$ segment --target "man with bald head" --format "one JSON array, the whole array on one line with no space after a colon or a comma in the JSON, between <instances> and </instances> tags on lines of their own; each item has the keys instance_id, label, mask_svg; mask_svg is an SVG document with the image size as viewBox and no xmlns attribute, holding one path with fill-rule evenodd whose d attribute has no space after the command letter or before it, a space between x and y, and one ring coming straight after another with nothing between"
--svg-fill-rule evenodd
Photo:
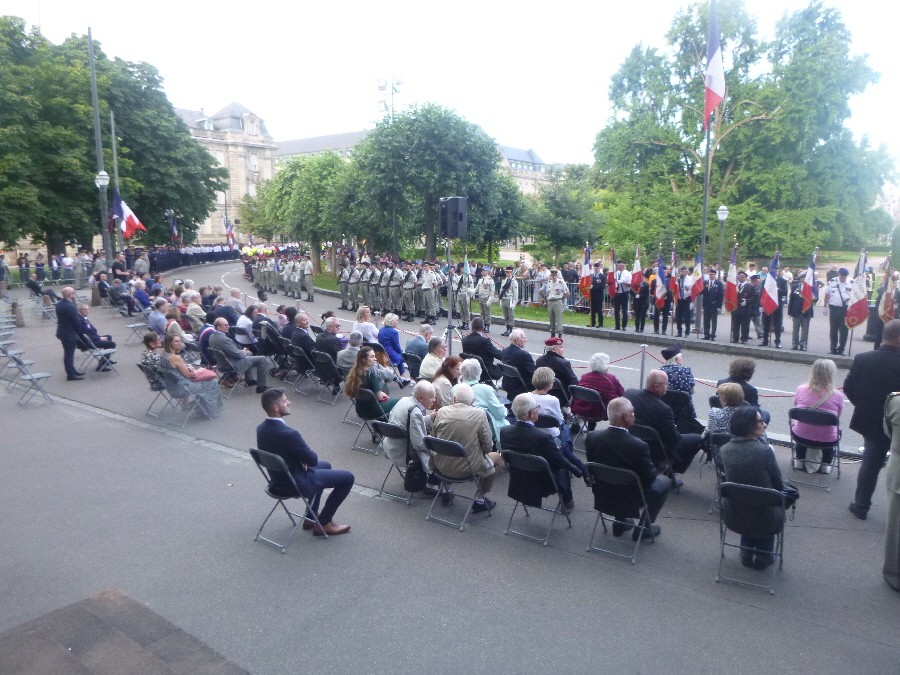
<instances>
[{"instance_id":1,"label":"man with bald head","mask_svg":"<svg viewBox=\"0 0 900 675\"><path fill-rule=\"evenodd\" d=\"M625 392L625 396L634 407L634 423L650 427L656 430L672 463L673 473L684 473L701 447L702 439L699 434L681 434L677 429L673 411L663 399L668 388L668 375L660 370L652 370L647 375L644 388L640 390L630 389Z\"/></svg>"},{"instance_id":2,"label":"man with bald head","mask_svg":"<svg viewBox=\"0 0 900 675\"><path fill-rule=\"evenodd\" d=\"M639 477L647 503L647 513L641 514L641 527L632 534L635 540L641 536L649 538L651 528L654 536L660 535L660 527L653 524L665 501L672 486L671 480L666 476L658 474L651 457L649 446L642 440L630 434L629 430L635 422L635 414L633 404L625 397L618 397L610 401L607 410L610 425L607 429L588 432L585 443L587 460L632 471ZM633 490L616 486L594 486L595 508L605 511L611 504L614 518L624 523L613 523L613 536L619 536L633 527L628 514L633 513L643 507Z\"/></svg>"},{"instance_id":3,"label":"man with bald head","mask_svg":"<svg viewBox=\"0 0 900 675\"><path fill-rule=\"evenodd\" d=\"M62 290L62 299L56 303L55 308L57 319L57 325L56 336L62 344L64 352L64 366L68 381L75 381L84 379L84 373L76 370L74 363L74 356L77 344L78 338L82 331L81 326L80 316L74 302L76 293L74 288L65 286Z\"/></svg>"}]
</instances>

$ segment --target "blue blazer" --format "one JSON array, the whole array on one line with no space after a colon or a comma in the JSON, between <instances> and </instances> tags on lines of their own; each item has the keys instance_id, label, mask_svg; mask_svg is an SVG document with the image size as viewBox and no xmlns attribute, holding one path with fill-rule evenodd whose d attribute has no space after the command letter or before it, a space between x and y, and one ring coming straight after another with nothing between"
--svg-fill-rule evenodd
<instances>
[{"instance_id":1,"label":"blue blazer","mask_svg":"<svg viewBox=\"0 0 900 675\"><path fill-rule=\"evenodd\" d=\"M57 319L57 326L56 337L62 341L72 343L76 342L82 331L81 316L77 310L75 304L69 300L64 299L57 302L55 308Z\"/></svg>"},{"instance_id":2,"label":"blue blazer","mask_svg":"<svg viewBox=\"0 0 900 675\"><path fill-rule=\"evenodd\" d=\"M266 418L257 428L257 448L277 455L283 458L301 493L305 498L310 499L323 489L316 476L315 467L318 463L318 456L306 443L299 432L282 422ZM275 471L269 487L274 494L290 495L294 492L287 477ZM309 469L303 468L304 463Z\"/></svg>"}]
</instances>

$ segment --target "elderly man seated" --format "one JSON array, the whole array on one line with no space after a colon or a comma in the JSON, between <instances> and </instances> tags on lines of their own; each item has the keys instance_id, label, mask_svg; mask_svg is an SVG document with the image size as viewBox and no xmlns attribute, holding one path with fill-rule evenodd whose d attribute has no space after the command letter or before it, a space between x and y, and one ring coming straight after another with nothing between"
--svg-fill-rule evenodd
<instances>
[{"instance_id":1,"label":"elderly man seated","mask_svg":"<svg viewBox=\"0 0 900 675\"><path fill-rule=\"evenodd\" d=\"M575 508L571 482L571 474L581 478L584 474L582 470L568 461L551 437L534 426L540 412L540 407L534 395L527 393L517 395L512 404L512 411L516 418L516 423L501 430L501 443L504 450L539 456L547 461L556 481L566 511L570 512Z\"/></svg>"},{"instance_id":2,"label":"elderly man seated","mask_svg":"<svg viewBox=\"0 0 900 675\"><path fill-rule=\"evenodd\" d=\"M651 530L654 536L660 536L660 527L654 523L665 502L672 485L668 477L658 474L651 458L649 447L644 441L630 434L629 430L635 422L635 412L631 402L627 398L617 397L610 402L607 409L610 424L607 429L589 432L586 438L586 454L589 461L629 470L637 474L642 486L647 504L647 512L641 514L640 527L633 532L633 540L650 537ZM627 516L641 508L637 495L629 488L619 488L615 486L594 486L595 508L606 510L611 502L619 506L610 513L622 523L613 523L613 533L617 538L633 527L633 521Z\"/></svg>"},{"instance_id":3,"label":"elderly man seated","mask_svg":"<svg viewBox=\"0 0 900 675\"><path fill-rule=\"evenodd\" d=\"M427 381L419 381L413 387L410 395L399 400L391 411L388 421L407 430L408 441L386 438L381 442L386 457L399 466L404 467L413 456L418 456L424 470L428 472L428 462L430 455L424 444L424 437L429 434L436 411L433 410L436 396L433 384ZM435 489L427 486L421 493L432 496L436 493ZM437 480L429 477L429 482L436 484Z\"/></svg>"},{"instance_id":4,"label":"elderly man seated","mask_svg":"<svg viewBox=\"0 0 900 675\"><path fill-rule=\"evenodd\" d=\"M215 332L209 336L209 348L221 351L228 359L237 372L245 376L245 382L247 386L256 386L257 393L262 393L267 390L266 381L267 374L266 369L267 362L265 357L252 355L247 349L241 349L228 335L230 327L227 320L223 318L217 318L214 323ZM251 371L255 373L255 379L251 377Z\"/></svg>"},{"instance_id":5,"label":"elderly man seated","mask_svg":"<svg viewBox=\"0 0 900 675\"><path fill-rule=\"evenodd\" d=\"M665 372L658 370L653 370L648 373L643 390L630 389L625 392L625 396L631 403L634 409L635 423L650 427L656 430L664 447L671 459L673 473L684 473L701 447L703 437L694 433L681 434L676 425L673 411L663 400L668 387L668 378Z\"/></svg>"},{"instance_id":6,"label":"elderly man seated","mask_svg":"<svg viewBox=\"0 0 900 675\"><path fill-rule=\"evenodd\" d=\"M510 399L514 399L518 395L527 391L536 367L535 362L530 352L525 349L527 338L525 331L515 327L509 335L510 344L501 351L500 360L503 363L516 369L520 373L521 382L503 375L502 386Z\"/></svg>"},{"instance_id":7,"label":"elderly man seated","mask_svg":"<svg viewBox=\"0 0 900 675\"><path fill-rule=\"evenodd\" d=\"M333 316L326 319L323 326L324 330L316 337L316 350L328 354L336 362L338 352L342 349L342 344L338 335L341 326L340 320Z\"/></svg>"},{"instance_id":8,"label":"elderly man seated","mask_svg":"<svg viewBox=\"0 0 900 675\"><path fill-rule=\"evenodd\" d=\"M418 335L415 335L408 338L405 345L405 352L414 354L425 360L427 352L431 351L430 347L430 343L432 339L433 332L433 328L431 324L425 323L420 326Z\"/></svg>"},{"instance_id":9,"label":"elderly man seated","mask_svg":"<svg viewBox=\"0 0 900 675\"><path fill-rule=\"evenodd\" d=\"M78 307L80 318L81 334L88 336L96 348L103 350L116 348L116 344L112 339L112 335L101 335L89 319L90 307L87 303L81 303ZM98 359L97 371L106 372L110 370L111 365L117 363L111 360L109 355Z\"/></svg>"},{"instance_id":10,"label":"elderly man seated","mask_svg":"<svg viewBox=\"0 0 900 675\"><path fill-rule=\"evenodd\" d=\"M446 343L442 337L432 337L428 344L428 352L423 359L420 367L419 376L428 380L433 380L438 370L446 357ZM425 325L430 327L429 323Z\"/></svg>"},{"instance_id":11,"label":"elderly man seated","mask_svg":"<svg viewBox=\"0 0 900 675\"><path fill-rule=\"evenodd\" d=\"M492 434L484 411L473 406L475 398L471 386L461 383L453 387L453 404L443 407L435 414L432 429L432 435L438 438L457 442L464 448L469 462L479 479L482 494L488 494L493 484L495 468L501 461L500 453L492 452ZM451 477L462 477L468 474L466 462L459 458L451 458L439 455L433 455L429 464L429 468L438 470ZM491 500L477 498L472 508L474 513L487 511L495 507L496 503ZM445 505L452 503L453 492L445 486L441 501Z\"/></svg>"},{"instance_id":12,"label":"elderly man seated","mask_svg":"<svg viewBox=\"0 0 900 675\"><path fill-rule=\"evenodd\" d=\"M358 353L363 341L363 334L359 331L355 330L349 333L347 347L338 352L335 362L338 369L347 372L355 365Z\"/></svg>"},{"instance_id":13,"label":"elderly man seated","mask_svg":"<svg viewBox=\"0 0 900 675\"><path fill-rule=\"evenodd\" d=\"M148 328L155 331L161 338L165 338L168 321L166 314L168 306L168 302L163 298L158 298L153 301L153 309L150 313L147 320Z\"/></svg>"}]
</instances>

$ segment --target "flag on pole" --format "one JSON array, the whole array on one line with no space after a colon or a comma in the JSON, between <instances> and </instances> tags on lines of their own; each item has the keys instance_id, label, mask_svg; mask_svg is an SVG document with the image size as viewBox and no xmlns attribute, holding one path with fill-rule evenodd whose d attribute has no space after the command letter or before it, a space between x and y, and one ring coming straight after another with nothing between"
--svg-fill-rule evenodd
<instances>
[{"instance_id":1,"label":"flag on pole","mask_svg":"<svg viewBox=\"0 0 900 675\"><path fill-rule=\"evenodd\" d=\"M467 255L466 253L464 260L463 273L463 274L467 276L471 276L471 270Z\"/></svg>"},{"instance_id":2,"label":"flag on pole","mask_svg":"<svg viewBox=\"0 0 900 675\"><path fill-rule=\"evenodd\" d=\"M674 248L671 253L671 263L669 279L669 286L672 293L673 302L677 302L680 298L679 286L678 284L679 272L677 264L677 257Z\"/></svg>"},{"instance_id":3,"label":"flag on pole","mask_svg":"<svg viewBox=\"0 0 900 675\"><path fill-rule=\"evenodd\" d=\"M173 243L177 245L179 238L179 233L176 219L173 214L170 223L170 236Z\"/></svg>"},{"instance_id":4,"label":"flag on pole","mask_svg":"<svg viewBox=\"0 0 900 675\"><path fill-rule=\"evenodd\" d=\"M704 284L702 272L702 261L699 252L696 255L694 268L692 276L693 280L690 290L690 297L692 302L696 300L699 295L704 291Z\"/></svg>"},{"instance_id":5,"label":"flag on pole","mask_svg":"<svg viewBox=\"0 0 900 675\"><path fill-rule=\"evenodd\" d=\"M631 283L631 289L635 294L639 293L643 277L640 261L640 250L639 245L636 248L635 259L632 272Z\"/></svg>"},{"instance_id":6,"label":"flag on pole","mask_svg":"<svg viewBox=\"0 0 900 675\"><path fill-rule=\"evenodd\" d=\"M665 304L668 283L667 285L664 262L662 254L660 253L657 260L655 295L655 303L657 308L662 309Z\"/></svg>"},{"instance_id":7,"label":"flag on pole","mask_svg":"<svg viewBox=\"0 0 900 675\"><path fill-rule=\"evenodd\" d=\"M778 268L780 257L780 253L776 253L771 262L764 284L760 299L760 305L766 315L770 315L777 309L779 305L777 284Z\"/></svg>"},{"instance_id":8,"label":"flag on pole","mask_svg":"<svg viewBox=\"0 0 900 675\"><path fill-rule=\"evenodd\" d=\"M856 267L857 273L851 290L845 318L845 324L848 328L852 329L866 321L868 316L868 297L865 271L867 262L867 254L863 249Z\"/></svg>"},{"instance_id":9,"label":"flag on pole","mask_svg":"<svg viewBox=\"0 0 900 675\"><path fill-rule=\"evenodd\" d=\"M226 241L228 242L230 250L233 250L235 241L233 225L230 219L226 219L225 223L226 231Z\"/></svg>"},{"instance_id":10,"label":"flag on pole","mask_svg":"<svg viewBox=\"0 0 900 675\"><path fill-rule=\"evenodd\" d=\"M711 113L724 99L726 88L723 62L717 18L715 0L712 0L710 5L708 46L707 55L707 67L705 77L705 95L704 132L708 129Z\"/></svg>"},{"instance_id":11,"label":"flag on pole","mask_svg":"<svg viewBox=\"0 0 900 675\"><path fill-rule=\"evenodd\" d=\"M890 256L885 260L884 280L884 289L878 305L878 314L884 323L886 323L894 318L894 312L895 308L894 301L894 294L896 287L893 277L893 271Z\"/></svg>"},{"instance_id":12,"label":"flag on pole","mask_svg":"<svg viewBox=\"0 0 900 675\"><path fill-rule=\"evenodd\" d=\"M146 229L134 213L122 199L118 189L114 188L113 194L112 211L113 216L119 219L119 226L125 239L129 239L138 231L142 231L146 232Z\"/></svg>"},{"instance_id":13,"label":"flag on pole","mask_svg":"<svg viewBox=\"0 0 900 675\"><path fill-rule=\"evenodd\" d=\"M614 247L611 251L611 266L607 276L607 293L610 297L614 297L617 290L616 273L617 261Z\"/></svg>"},{"instance_id":14,"label":"flag on pole","mask_svg":"<svg viewBox=\"0 0 900 675\"><path fill-rule=\"evenodd\" d=\"M803 298L803 312L807 312L813 305L818 296L818 287L816 281L816 274L815 263L817 256L817 248L811 256L810 263L801 285L801 295Z\"/></svg>"},{"instance_id":15,"label":"flag on pole","mask_svg":"<svg viewBox=\"0 0 900 675\"><path fill-rule=\"evenodd\" d=\"M590 300L591 276L591 249L587 241L584 250L584 260L578 287L580 293L586 300Z\"/></svg>"},{"instance_id":16,"label":"flag on pole","mask_svg":"<svg viewBox=\"0 0 900 675\"><path fill-rule=\"evenodd\" d=\"M737 270L736 260L737 248L737 243L733 247L726 279L724 297L724 307L726 312L732 312L738 307Z\"/></svg>"}]
</instances>

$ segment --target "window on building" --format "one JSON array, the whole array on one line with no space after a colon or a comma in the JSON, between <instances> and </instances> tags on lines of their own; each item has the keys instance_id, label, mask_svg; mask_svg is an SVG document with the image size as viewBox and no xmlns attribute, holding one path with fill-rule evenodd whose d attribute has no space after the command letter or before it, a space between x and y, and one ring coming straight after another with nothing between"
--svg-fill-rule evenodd
<instances>
[{"instance_id":1,"label":"window on building","mask_svg":"<svg viewBox=\"0 0 900 675\"><path fill-rule=\"evenodd\" d=\"M248 186L248 195L255 198L257 194L257 187L256 183L250 182Z\"/></svg>"},{"instance_id":2,"label":"window on building","mask_svg":"<svg viewBox=\"0 0 900 675\"><path fill-rule=\"evenodd\" d=\"M217 190L216 195L216 203L219 205L224 205L226 201L225 193Z\"/></svg>"}]
</instances>

